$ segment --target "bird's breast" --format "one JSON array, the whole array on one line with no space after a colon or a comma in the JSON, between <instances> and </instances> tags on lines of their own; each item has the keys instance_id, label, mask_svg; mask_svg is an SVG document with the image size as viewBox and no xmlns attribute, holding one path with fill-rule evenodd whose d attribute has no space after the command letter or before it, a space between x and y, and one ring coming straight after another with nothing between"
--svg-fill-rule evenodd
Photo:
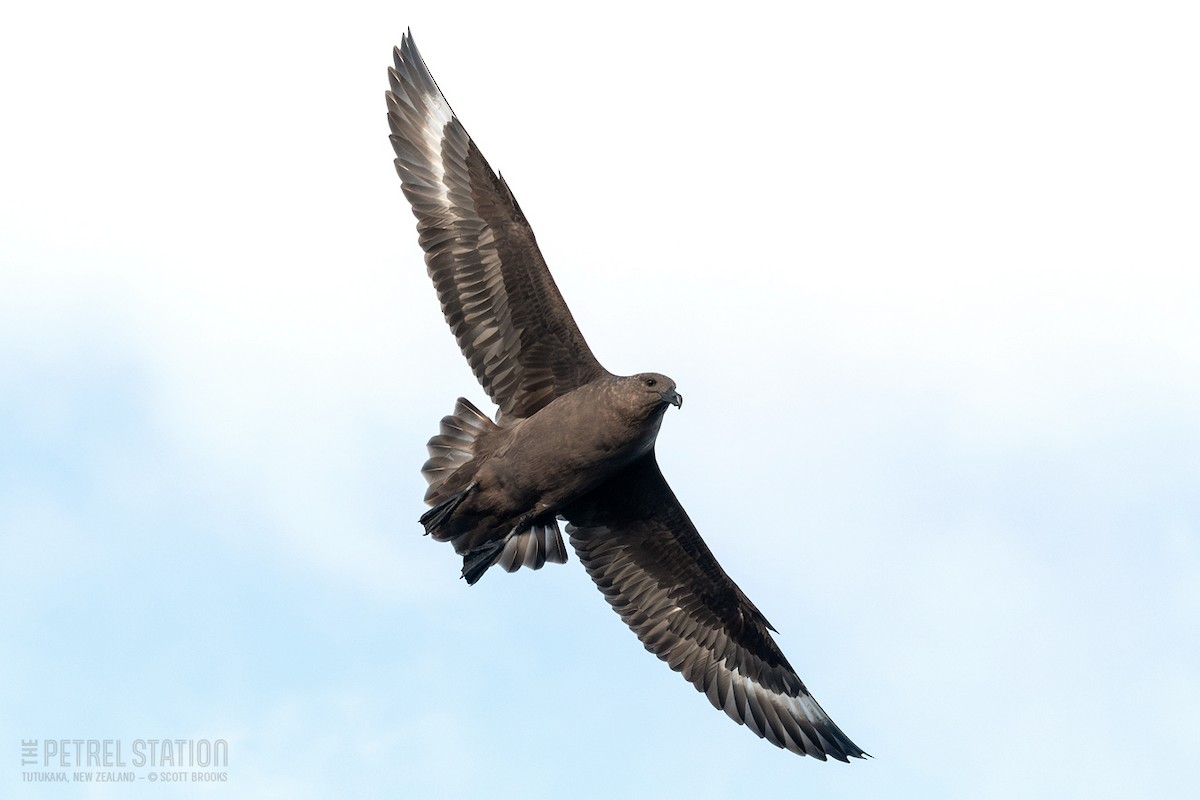
<instances>
[{"instance_id":1,"label":"bird's breast","mask_svg":"<svg viewBox=\"0 0 1200 800\"><path fill-rule=\"evenodd\" d=\"M618 409L604 403L601 398L566 395L552 402L536 414L513 425L507 443L496 452L494 466L510 486L524 494L538 495L546 503L565 504L593 488L609 476L652 448L658 429L659 416L648 424L638 424Z\"/></svg>"}]
</instances>

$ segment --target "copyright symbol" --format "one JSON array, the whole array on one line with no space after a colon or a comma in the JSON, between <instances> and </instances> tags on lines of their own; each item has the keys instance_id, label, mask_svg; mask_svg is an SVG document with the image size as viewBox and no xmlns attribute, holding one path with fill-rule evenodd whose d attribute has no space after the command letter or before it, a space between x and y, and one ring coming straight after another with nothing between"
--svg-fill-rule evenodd
<instances>
[{"instance_id":1,"label":"copyright symbol","mask_svg":"<svg viewBox=\"0 0 1200 800\"><path fill-rule=\"evenodd\" d=\"M151 782L157 781L158 777L157 773L153 772L148 774L147 779Z\"/></svg>"}]
</instances>

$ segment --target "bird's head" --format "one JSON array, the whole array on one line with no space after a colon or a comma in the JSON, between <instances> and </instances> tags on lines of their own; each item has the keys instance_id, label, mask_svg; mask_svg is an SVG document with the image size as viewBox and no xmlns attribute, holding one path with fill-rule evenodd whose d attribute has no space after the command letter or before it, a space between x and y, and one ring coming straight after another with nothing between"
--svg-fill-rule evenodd
<instances>
[{"instance_id":1,"label":"bird's head","mask_svg":"<svg viewBox=\"0 0 1200 800\"><path fill-rule=\"evenodd\" d=\"M670 378L664 375L656 373L641 373L627 379L638 384L644 403L656 410L665 410L666 405L673 405L681 409L683 400L682 395L677 392L675 382Z\"/></svg>"}]
</instances>

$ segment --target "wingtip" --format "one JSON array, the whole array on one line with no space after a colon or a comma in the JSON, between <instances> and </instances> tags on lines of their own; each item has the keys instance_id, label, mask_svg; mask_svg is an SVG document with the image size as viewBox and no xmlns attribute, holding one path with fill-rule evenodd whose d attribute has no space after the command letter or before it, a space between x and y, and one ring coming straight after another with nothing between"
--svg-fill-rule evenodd
<instances>
[{"instance_id":1,"label":"wingtip","mask_svg":"<svg viewBox=\"0 0 1200 800\"><path fill-rule=\"evenodd\" d=\"M405 63L411 61L419 61L419 55L414 60L413 55L418 52L416 47L415 40L409 27L401 36L400 43L393 48L393 57L397 67L399 67Z\"/></svg>"}]
</instances>

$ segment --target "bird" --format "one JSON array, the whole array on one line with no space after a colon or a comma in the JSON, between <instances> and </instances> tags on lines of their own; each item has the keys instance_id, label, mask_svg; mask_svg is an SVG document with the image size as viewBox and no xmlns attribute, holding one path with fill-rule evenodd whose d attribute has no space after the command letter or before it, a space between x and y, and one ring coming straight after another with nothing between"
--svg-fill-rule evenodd
<instances>
[{"instance_id":1,"label":"bird","mask_svg":"<svg viewBox=\"0 0 1200 800\"><path fill-rule=\"evenodd\" d=\"M604 368L592 353L550 273L528 221L504 177L494 172L441 92L408 30L394 49L386 101L395 169L417 222L418 240L446 320L476 378L497 408L495 420L462 397L428 443L426 510L419 521L431 539L450 542L463 561L462 578L473 585L494 565L508 572L568 561L560 519L573 549L604 597L643 644L731 718L778 747L822 760L870 757L841 731L810 693L772 638L775 628L717 562L663 476L656 459L655 442L667 408L682 408L683 399L674 380L656 371L618 377Z\"/></svg>"}]
</instances>

